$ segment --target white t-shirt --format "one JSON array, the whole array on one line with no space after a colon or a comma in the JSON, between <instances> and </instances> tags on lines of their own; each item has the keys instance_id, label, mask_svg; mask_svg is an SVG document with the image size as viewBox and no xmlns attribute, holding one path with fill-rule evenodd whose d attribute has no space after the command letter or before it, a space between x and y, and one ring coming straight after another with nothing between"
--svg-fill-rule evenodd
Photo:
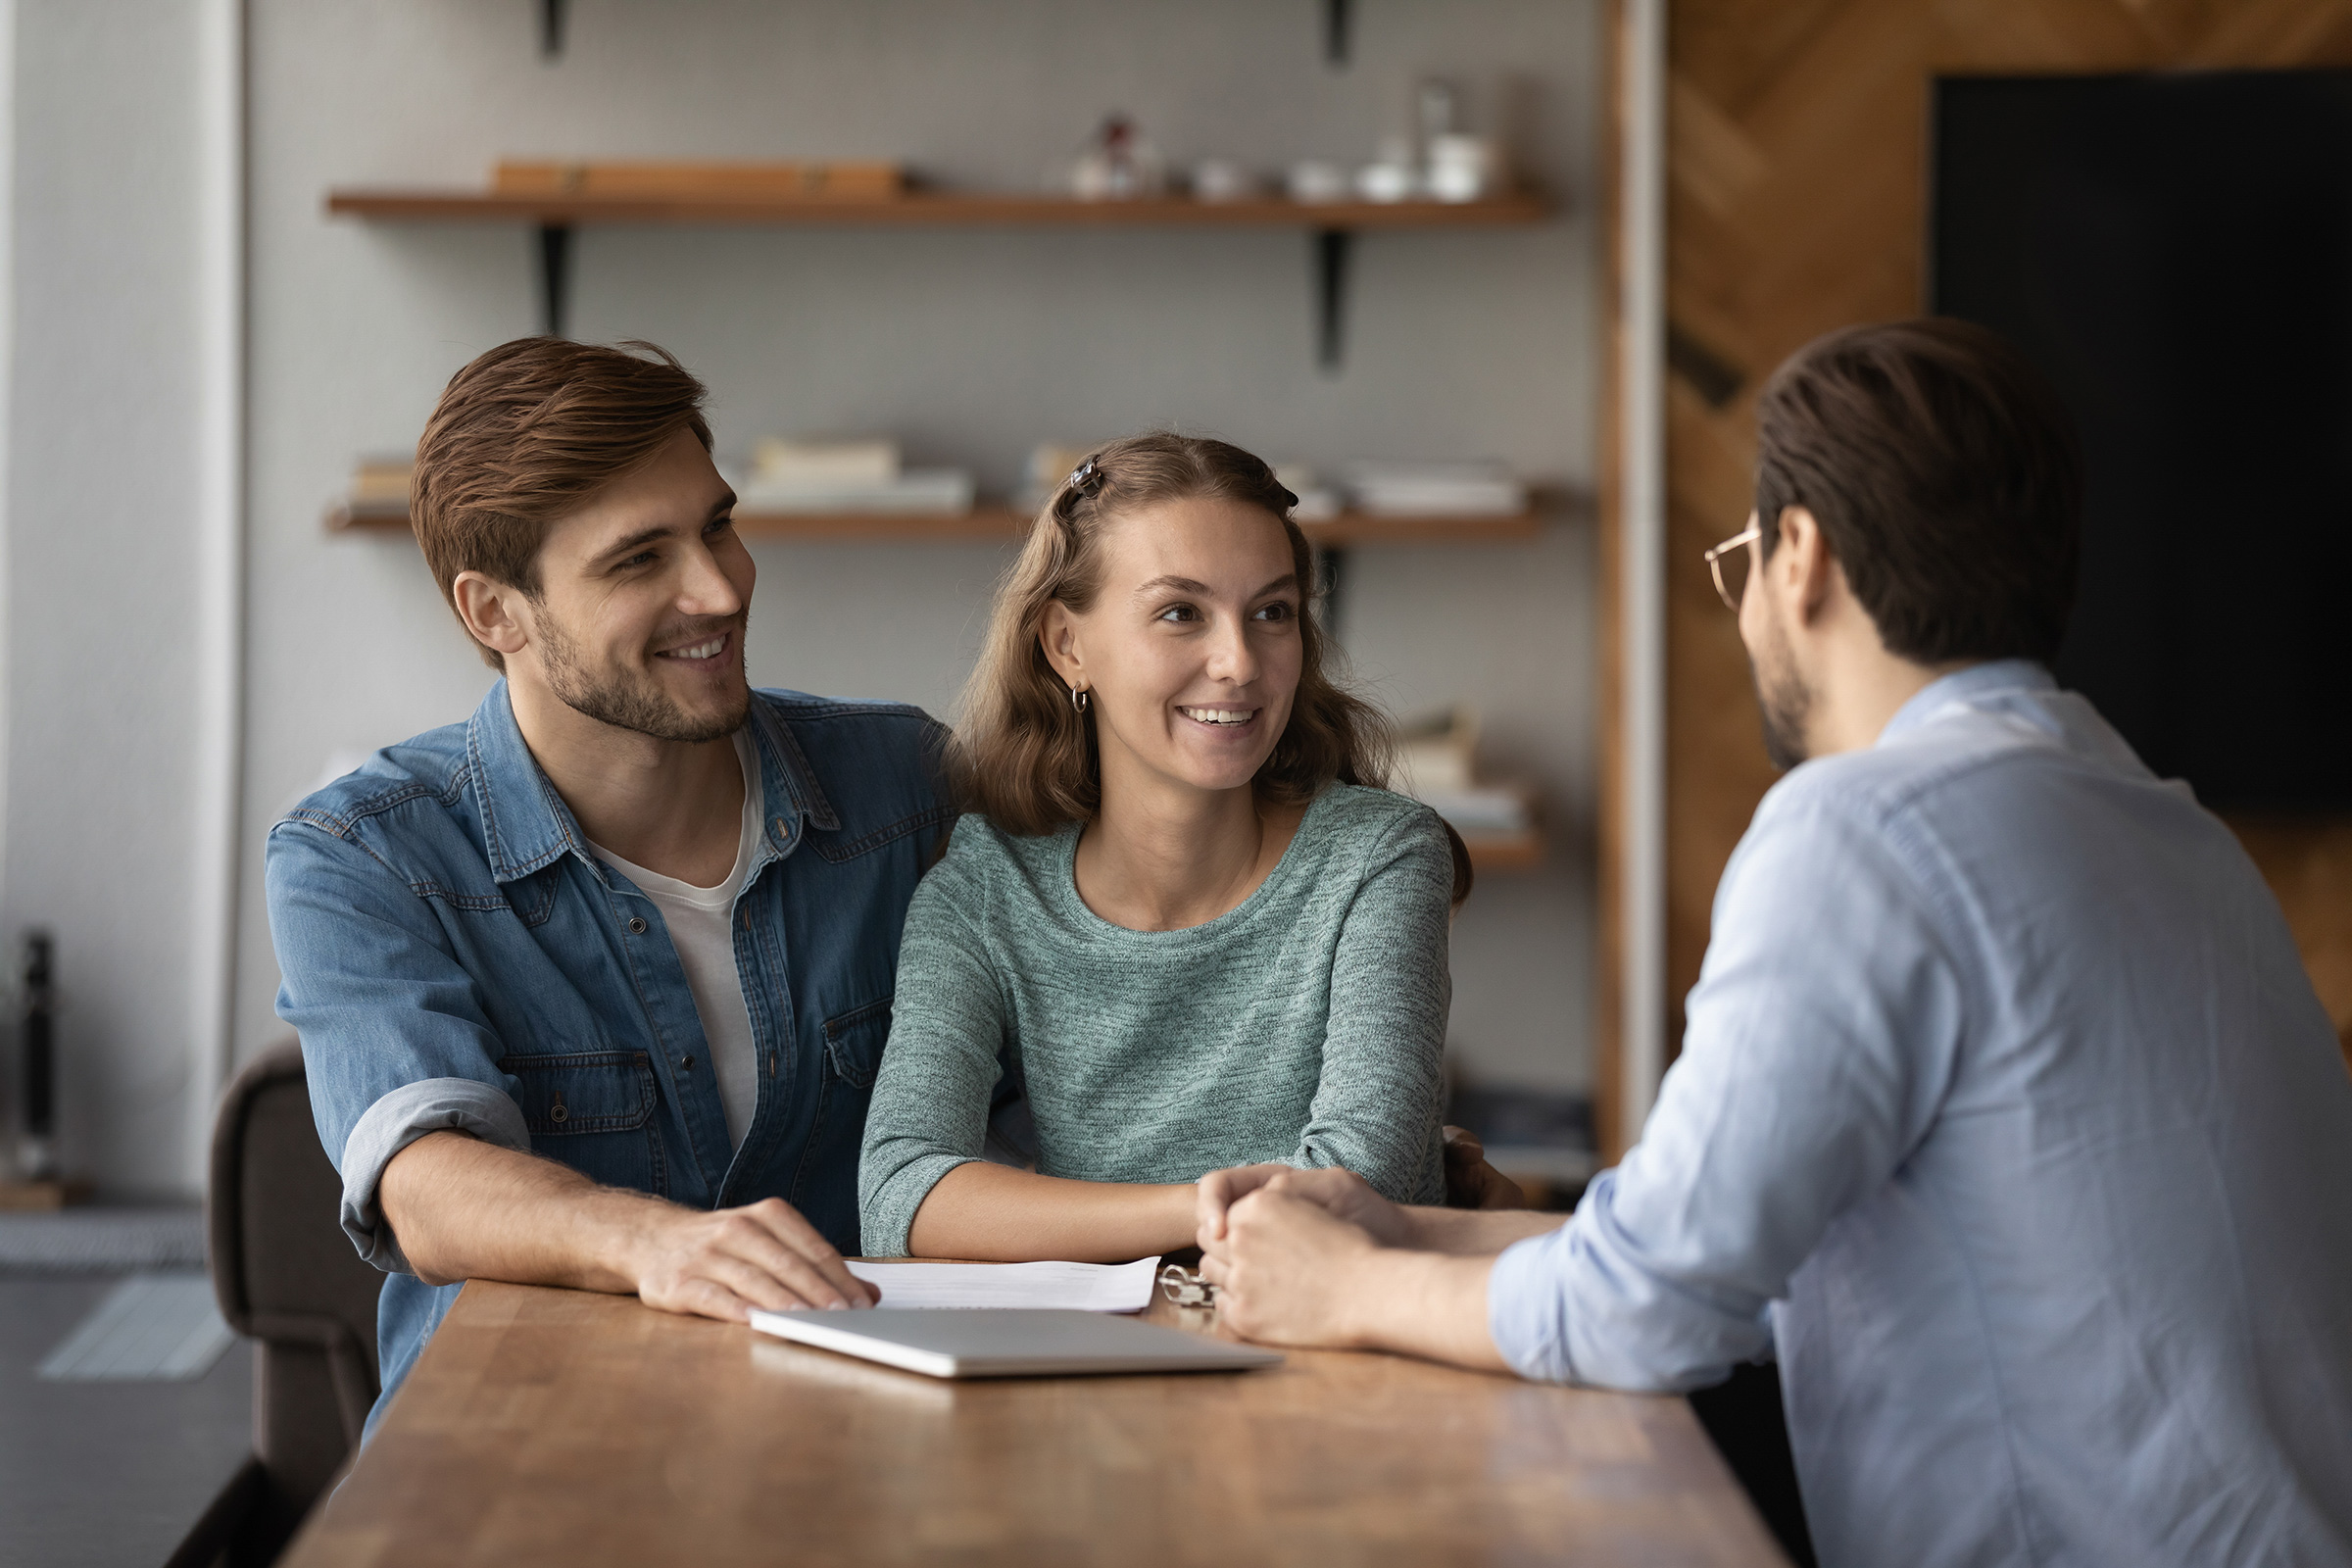
<instances>
[{"instance_id":1,"label":"white t-shirt","mask_svg":"<svg viewBox=\"0 0 2352 1568\"><path fill-rule=\"evenodd\" d=\"M744 774L744 795L737 854L725 880L708 889L647 870L591 842L591 851L620 871L660 908L684 971L703 1029L710 1060L696 1067L715 1073L731 1148L741 1147L758 1099L757 1048L735 956L731 919L734 902L748 874L764 821L764 796L755 748L747 730L738 730L733 741Z\"/></svg>"}]
</instances>

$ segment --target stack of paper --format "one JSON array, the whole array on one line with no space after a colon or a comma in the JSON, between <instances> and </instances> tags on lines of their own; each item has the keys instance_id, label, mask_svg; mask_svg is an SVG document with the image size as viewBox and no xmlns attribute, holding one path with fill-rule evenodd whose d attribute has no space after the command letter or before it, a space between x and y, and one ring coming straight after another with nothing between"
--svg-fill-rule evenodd
<instances>
[{"instance_id":1,"label":"stack of paper","mask_svg":"<svg viewBox=\"0 0 2352 1568\"><path fill-rule=\"evenodd\" d=\"M1488 786L1456 789L1430 789L1421 791L1417 797L1467 838L1482 835L1519 834L1531 825L1530 806L1522 790L1509 787Z\"/></svg>"},{"instance_id":2,"label":"stack of paper","mask_svg":"<svg viewBox=\"0 0 2352 1568\"><path fill-rule=\"evenodd\" d=\"M1477 710L1467 705L1458 705L1408 720L1398 726L1395 788L1426 801L1432 791L1464 791L1473 787L1480 719Z\"/></svg>"},{"instance_id":3,"label":"stack of paper","mask_svg":"<svg viewBox=\"0 0 2352 1568\"><path fill-rule=\"evenodd\" d=\"M1365 462L1350 466L1346 478L1358 508L1368 514L1392 516L1482 516L1512 515L1527 510L1527 487L1500 462L1466 461L1462 462Z\"/></svg>"},{"instance_id":4,"label":"stack of paper","mask_svg":"<svg viewBox=\"0 0 2352 1568\"><path fill-rule=\"evenodd\" d=\"M1155 1256L1117 1266L1055 1261L1010 1264L889 1262L849 1261L846 1266L855 1275L882 1290L881 1306L895 1308L1034 1308L1124 1313L1140 1312L1150 1301L1160 1258Z\"/></svg>"},{"instance_id":5,"label":"stack of paper","mask_svg":"<svg viewBox=\"0 0 2352 1568\"><path fill-rule=\"evenodd\" d=\"M789 440L770 438L758 445L753 467L736 487L741 510L754 513L808 514L846 513L954 514L971 511L974 489L971 474L959 469L903 469L897 443L886 439L823 440Z\"/></svg>"},{"instance_id":6,"label":"stack of paper","mask_svg":"<svg viewBox=\"0 0 2352 1568\"><path fill-rule=\"evenodd\" d=\"M1337 516L1342 509L1341 495L1325 483L1318 470L1304 464L1279 463L1274 466L1277 480L1298 497L1292 514L1295 520L1303 522L1328 520Z\"/></svg>"},{"instance_id":7,"label":"stack of paper","mask_svg":"<svg viewBox=\"0 0 2352 1568\"><path fill-rule=\"evenodd\" d=\"M1395 787L1421 800L1465 836L1520 834L1533 825L1529 791L1517 786L1482 784L1477 777L1476 755L1480 724L1478 712L1467 705L1459 705L1401 724Z\"/></svg>"}]
</instances>

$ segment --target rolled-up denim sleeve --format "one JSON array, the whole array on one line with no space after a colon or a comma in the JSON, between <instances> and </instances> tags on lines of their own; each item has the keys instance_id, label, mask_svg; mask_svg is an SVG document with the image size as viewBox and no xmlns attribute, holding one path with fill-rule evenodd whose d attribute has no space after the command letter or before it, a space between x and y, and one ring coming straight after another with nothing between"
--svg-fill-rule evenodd
<instances>
[{"instance_id":1,"label":"rolled-up denim sleeve","mask_svg":"<svg viewBox=\"0 0 2352 1568\"><path fill-rule=\"evenodd\" d=\"M276 1010L300 1035L313 1109L321 1144L343 1181L340 1221L362 1256L385 1271L412 1272L376 1201L384 1166L408 1144L434 1131L453 1130L527 1152L530 1139L510 1080L497 1066L506 1052L432 901L417 894L363 847L318 824L296 820L278 824L268 843L267 877L270 920L282 977Z\"/></svg>"},{"instance_id":2,"label":"rolled-up denim sleeve","mask_svg":"<svg viewBox=\"0 0 2352 1568\"><path fill-rule=\"evenodd\" d=\"M1489 1278L1488 1330L1504 1360L1526 1378L1678 1393L1710 1385L1771 1348L1770 1307L1840 1213L1882 1188L1930 1126L1952 1071L1963 1019L1961 984L1914 866L1886 835L1831 809L1771 809L1770 803L1726 870L1713 913L1713 938L1689 1006L1684 1051L1666 1076L1640 1142L1617 1167L1596 1177L1568 1224L1504 1250Z\"/></svg>"},{"instance_id":3,"label":"rolled-up denim sleeve","mask_svg":"<svg viewBox=\"0 0 2352 1568\"><path fill-rule=\"evenodd\" d=\"M375 1200L382 1173L393 1157L414 1141L435 1131L452 1130L527 1153L530 1147L526 1126L515 1102L502 1092L466 1078L436 1078L399 1086L378 1099L362 1114L345 1141L337 1165L343 1184L339 1222L365 1259L387 1271L413 1272Z\"/></svg>"}]
</instances>

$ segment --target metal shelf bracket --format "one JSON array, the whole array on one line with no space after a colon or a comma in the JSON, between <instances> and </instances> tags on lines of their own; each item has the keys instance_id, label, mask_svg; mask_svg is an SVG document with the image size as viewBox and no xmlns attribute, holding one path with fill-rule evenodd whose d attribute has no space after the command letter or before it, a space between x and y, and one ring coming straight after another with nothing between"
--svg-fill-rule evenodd
<instances>
[{"instance_id":1,"label":"metal shelf bracket","mask_svg":"<svg viewBox=\"0 0 2352 1568\"><path fill-rule=\"evenodd\" d=\"M1342 644L1345 598L1350 554L1348 546L1317 543L1312 550L1314 588L1318 618L1325 638L1334 646Z\"/></svg>"},{"instance_id":2,"label":"metal shelf bracket","mask_svg":"<svg viewBox=\"0 0 2352 1568\"><path fill-rule=\"evenodd\" d=\"M1355 232L1342 228L1323 228L1313 233L1316 297L1318 366L1327 373L1337 373L1344 360L1347 295Z\"/></svg>"},{"instance_id":3,"label":"metal shelf bracket","mask_svg":"<svg viewBox=\"0 0 2352 1568\"><path fill-rule=\"evenodd\" d=\"M572 254L573 227L561 223L541 223L537 230L539 253L543 327L547 335L558 337L566 336Z\"/></svg>"}]
</instances>

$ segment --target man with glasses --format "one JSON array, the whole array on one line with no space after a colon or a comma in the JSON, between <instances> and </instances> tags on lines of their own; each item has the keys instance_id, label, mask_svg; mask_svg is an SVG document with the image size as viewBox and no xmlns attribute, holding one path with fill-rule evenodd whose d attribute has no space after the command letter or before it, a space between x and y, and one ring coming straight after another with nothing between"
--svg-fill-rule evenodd
<instances>
[{"instance_id":1,"label":"man with glasses","mask_svg":"<svg viewBox=\"0 0 2352 1568\"><path fill-rule=\"evenodd\" d=\"M1200 1238L1226 1321L1263 1341L1387 1348L1540 1379L1666 1392L1704 1387L1777 1350L1801 1493L1823 1563L2352 1563L2352 1082L2274 900L2229 831L2179 784L2156 780L2087 703L2049 677L2075 591L2080 469L2066 413L2024 359L1983 329L1933 319L1843 331L1802 349L1762 391L1755 516L1706 558L1750 655L1770 754L1789 774L1769 793L1724 874L1684 1044L1636 1150L1594 1181L1572 1220L1396 1207L1343 1172L1227 1171L1202 1182Z\"/></svg>"}]
</instances>

